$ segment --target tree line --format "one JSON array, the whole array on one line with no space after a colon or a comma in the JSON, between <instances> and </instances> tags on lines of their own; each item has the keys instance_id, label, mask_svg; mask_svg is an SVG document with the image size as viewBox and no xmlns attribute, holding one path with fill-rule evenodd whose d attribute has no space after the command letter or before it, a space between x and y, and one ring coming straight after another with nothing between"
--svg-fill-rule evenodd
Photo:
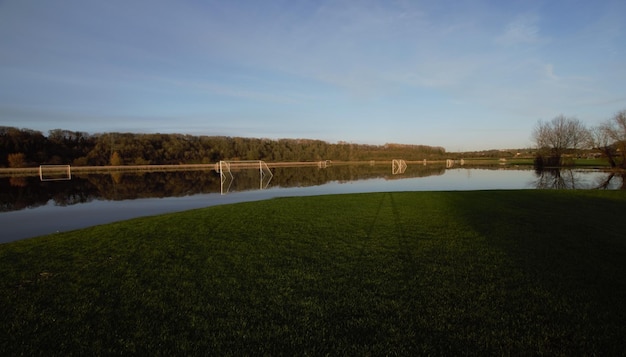
<instances>
[{"instance_id":1,"label":"tree line","mask_svg":"<svg viewBox=\"0 0 626 357\"><path fill-rule=\"evenodd\" d=\"M611 119L607 120L595 127L588 127L577 118L560 115L547 122L539 121L533 131L532 137L537 147L537 151L535 159L535 167L556 167L570 164L570 159L585 149L590 150L607 159L612 168L626 169L626 110L622 110L614 115Z\"/></svg>"},{"instance_id":2,"label":"tree line","mask_svg":"<svg viewBox=\"0 0 626 357\"><path fill-rule=\"evenodd\" d=\"M343 161L388 160L399 158L407 160L440 159L446 156L445 148L423 145L413 145L393 144L377 145L357 144L345 142L331 143L319 140L305 139L273 139L215 136L197 136L178 134L101 133L95 134L59 129L50 130L46 136L40 131L10 127L0 127L0 167L30 167L45 164L67 164L79 166L190 164L207 164L225 160L262 160L272 162L287 162L333 160Z\"/></svg>"}]
</instances>

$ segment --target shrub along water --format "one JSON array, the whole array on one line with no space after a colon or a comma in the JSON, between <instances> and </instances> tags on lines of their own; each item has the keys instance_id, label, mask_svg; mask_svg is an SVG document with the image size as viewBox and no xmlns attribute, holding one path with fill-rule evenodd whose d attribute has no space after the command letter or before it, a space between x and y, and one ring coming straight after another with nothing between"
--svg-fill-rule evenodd
<instances>
[{"instance_id":1,"label":"shrub along water","mask_svg":"<svg viewBox=\"0 0 626 357\"><path fill-rule=\"evenodd\" d=\"M222 206L133 220L0 245L0 351L1 355L35 354L90 354L323 355L504 354L615 355L625 352L626 250L625 231L626 191L479 191L475 192L416 192L359 194L288 198Z\"/></svg>"}]
</instances>

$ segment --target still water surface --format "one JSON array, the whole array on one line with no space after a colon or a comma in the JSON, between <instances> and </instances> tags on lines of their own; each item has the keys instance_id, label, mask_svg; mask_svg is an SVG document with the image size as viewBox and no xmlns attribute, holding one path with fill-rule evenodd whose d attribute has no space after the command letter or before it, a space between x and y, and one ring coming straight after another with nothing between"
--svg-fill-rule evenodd
<instances>
[{"instance_id":1,"label":"still water surface","mask_svg":"<svg viewBox=\"0 0 626 357\"><path fill-rule=\"evenodd\" d=\"M233 203L268 199L277 197L376 192L475 190L527 189L624 189L624 177L615 177L605 172L590 170L566 170L540 173L525 169L478 169L434 167L409 168L401 174L392 175L387 167L338 167L322 168L275 168L272 176L260 177L259 172L254 170L240 170L223 182L218 173L213 171L173 172L159 172L135 174L123 173L74 175L71 181L40 182L38 177L0 178L0 243L139 217Z\"/></svg>"}]
</instances>

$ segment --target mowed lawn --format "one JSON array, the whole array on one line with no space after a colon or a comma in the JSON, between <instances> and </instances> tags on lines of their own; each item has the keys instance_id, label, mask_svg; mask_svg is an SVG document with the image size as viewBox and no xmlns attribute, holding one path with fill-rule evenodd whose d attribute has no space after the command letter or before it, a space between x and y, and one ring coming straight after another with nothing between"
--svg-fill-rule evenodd
<instances>
[{"instance_id":1,"label":"mowed lawn","mask_svg":"<svg viewBox=\"0 0 626 357\"><path fill-rule=\"evenodd\" d=\"M0 245L0 355L99 355L103 354L240 356L317 355L624 355L626 351L626 191L476 191L376 193L285 198L221 206L128 221Z\"/></svg>"}]
</instances>

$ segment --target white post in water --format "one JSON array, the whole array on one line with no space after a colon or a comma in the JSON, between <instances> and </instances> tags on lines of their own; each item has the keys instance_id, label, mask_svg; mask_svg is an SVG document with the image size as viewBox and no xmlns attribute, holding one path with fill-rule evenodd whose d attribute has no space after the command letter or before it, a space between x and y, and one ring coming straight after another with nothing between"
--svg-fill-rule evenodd
<instances>
[{"instance_id":1,"label":"white post in water","mask_svg":"<svg viewBox=\"0 0 626 357\"><path fill-rule=\"evenodd\" d=\"M40 181L52 181L67 180L71 180L71 165L39 165L39 171Z\"/></svg>"},{"instance_id":2,"label":"white post in water","mask_svg":"<svg viewBox=\"0 0 626 357\"><path fill-rule=\"evenodd\" d=\"M229 190L234 180L234 176L231 169L233 164L235 168L244 169L255 169L258 162L259 174L260 178L259 187L261 189L267 188L273 176L272 172L264 161L260 160L243 160L241 161L219 161L219 167L221 182L221 195L226 194ZM229 185L225 189L225 181L230 179Z\"/></svg>"},{"instance_id":3,"label":"white post in water","mask_svg":"<svg viewBox=\"0 0 626 357\"><path fill-rule=\"evenodd\" d=\"M233 176L230 169L230 164L226 161L221 161L219 162L220 182L220 190L222 195L225 194L224 189L224 184L227 179L227 177L224 172L225 168L228 172L229 177L230 175L230 183L226 191L228 191L233 180Z\"/></svg>"},{"instance_id":4,"label":"white post in water","mask_svg":"<svg viewBox=\"0 0 626 357\"><path fill-rule=\"evenodd\" d=\"M393 160L392 161L392 173L393 175L405 173L407 166L405 160L399 159L395 159Z\"/></svg>"}]
</instances>

